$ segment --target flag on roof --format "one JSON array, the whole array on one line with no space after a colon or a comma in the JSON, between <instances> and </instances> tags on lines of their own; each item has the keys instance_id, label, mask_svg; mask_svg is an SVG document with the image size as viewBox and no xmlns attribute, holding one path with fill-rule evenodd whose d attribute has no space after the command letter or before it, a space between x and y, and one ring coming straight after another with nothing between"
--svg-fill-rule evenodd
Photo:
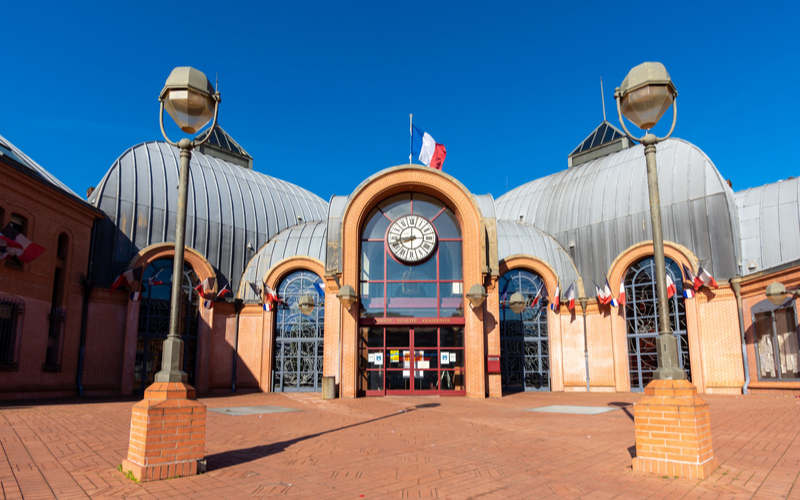
<instances>
[{"instance_id":1,"label":"flag on roof","mask_svg":"<svg viewBox=\"0 0 800 500\"><path fill-rule=\"evenodd\" d=\"M700 266L698 268L698 274L696 278L695 283L699 280L701 282L701 286L703 285L717 289L718 285L713 276L706 270ZM697 290L700 286L696 286L695 289Z\"/></svg>"},{"instance_id":2,"label":"flag on roof","mask_svg":"<svg viewBox=\"0 0 800 500\"><path fill-rule=\"evenodd\" d=\"M554 293L554 297L552 301L551 302L550 307L552 311L558 311L560 308L560 283L558 283Z\"/></svg>"},{"instance_id":3,"label":"flag on roof","mask_svg":"<svg viewBox=\"0 0 800 500\"><path fill-rule=\"evenodd\" d=\"M42 254L46 249L28 239L21 233L16 230L10 222L0 234L0 240L5 243L5 249L0 251L6 256L16 256L21 262L26 263L32 261Z\"/></svg>"},{"instance_id":4,"label":"flag on roof","mask_svg":"<svg viewBox=\"0 0 800 500\"><path fill-rule=\"evenodd\" d=\"M667 293L667 297L668 299L673 297L677 291L676 286L669 272L667 272L666 275Z\"/></svg>"},{"instance_id":5,"label":"flag on roof","mask_svg":"<svg viewBox=\"0 0 800 500\"><path fill-rule=\"evenodd\" d=\"M198 284L195 288L201 297L206 298L212 294L215 283L215 277L209 277L204 280Z\"/></svg>"},{"instance_id":6,"label":"flag on roof","mask_svg":"<svg viewBox=\"0 0 800 500\"><path fill-rule=\"evenodd\" d=\"M565 300L567 303L568 310L572 311L575 307L575 300L574 281L570 286L565 293Z\"/></svg>"},{"instance_id":7,"label":"flag on roof","mask_svg":"<svg viewBox=\"0 0 800 500\"><path fill-rule=\"evenodd\" d=\"M223 298L229 295L233 295L229 287L230 283L226 283L226 284L220 291L217 296L217 298Z\"/></svg>"},{"instance_id":8,"label":"flag on roof","mask_svg":"<svg viewBox=\"0 0 800 500\"><path fill-rule=\"evenodd\" d=\"M441 170L446 156L446 150L444 145L436 143L429 133L421 131L417 126L412 126L412 155L418 156L419 160L424 164L429 167Z\"/></svg>"},{"instance_id":9,"label":"flag on roof","mask_svg":"<svg viewBox=\"0 0 800 500\"><path fill-rule=\"evenodd\" d=\"M626 298L624 285L624 281L620 281L620 289L617 301L619 306L620 306L624 307L626 303Z\"/></svg>"},{"instance_id":10,"label":"flag on roof","mask_svg":"<svg viewBox=\"0 0 800 500\"><path fill-rule=\"evenodd\" d=\"M143 269L141 265L137 267L126 271L117 277L110 287L110 295L120 286L129 286L135 281L141 280L142 273Z\"/></svg>"}]
</instances>

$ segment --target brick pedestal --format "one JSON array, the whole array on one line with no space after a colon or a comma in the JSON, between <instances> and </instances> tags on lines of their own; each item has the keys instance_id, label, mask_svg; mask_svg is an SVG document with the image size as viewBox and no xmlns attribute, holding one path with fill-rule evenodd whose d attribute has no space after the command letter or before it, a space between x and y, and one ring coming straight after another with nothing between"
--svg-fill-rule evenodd
<instances>
[{"instance_id":1,"label":"brick pedestal","mask_svg":"<svg viewBox=\"0 0 800 500\"><path fill-rule=\"evenodd\" d=\"M634 406L636 454L632 464L634 470L672 477L703 479L709 476L718 466L712 447L710 419L708 405L697 396L697 390L690 382L683 380L653 380L645 389L645 397Z\"/></svg>"},{"instance_id":2,"label":"brick pedestal","mask_svg":"<svg viewBox=\"0 0 800 500\"><path fill-rule=\"evenodd\" d=\"M128 455L121 465L124 472L130 471L141 482L193 475L198 474L198 462L204 458L206 419L206 406L195 400L195 389L188 384L156 382L146 389L144 399L133 407Z\"/></svg>"}]
</instances>

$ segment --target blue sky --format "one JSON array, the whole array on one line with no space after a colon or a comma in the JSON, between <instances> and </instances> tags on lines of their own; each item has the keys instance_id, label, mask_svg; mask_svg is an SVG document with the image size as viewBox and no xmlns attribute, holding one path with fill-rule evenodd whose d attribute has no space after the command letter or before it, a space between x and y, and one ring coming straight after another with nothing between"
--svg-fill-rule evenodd
<instances>
[{"instance_id":1,"label":"blue sky","mask_svg":"<svg viewBox=\"0 0 800 500\"><path fill-rule=\"evenodd\" d=\"M162 139L158 121L158 95L172 67L190 65L218 79L222 98L219 123L254 157L254 169L305 187L327 200L332 194L348 194L366 177L385 168L409 162L408 114L449 151L443 168L475 193L499 195L526 182L566 168L567 156L603 119L599 80L603 78L608 121L619 126L612 94L631 67L645 61L662 61L678 88L678 121L674 135L700 146L737 191L797 175L799 164L793 148L798 143L800 102L797 97L800 6L792 2L511 2L435 1L143 2L9 2L3 7L0 133L81 195L99 182L116 158L135 143ZM672 111L655 130L665 134ZM167 129L177 139L176 127Z\"/></svg>"}]
</instances>

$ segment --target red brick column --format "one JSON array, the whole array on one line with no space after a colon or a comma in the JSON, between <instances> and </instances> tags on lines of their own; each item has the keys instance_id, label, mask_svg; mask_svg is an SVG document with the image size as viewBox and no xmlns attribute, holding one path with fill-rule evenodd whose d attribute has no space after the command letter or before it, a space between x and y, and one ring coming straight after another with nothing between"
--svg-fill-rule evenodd
<instances>
[{"instance_id":1,"label":"red brick column","mask_svg":"<svg viewBox=\"0 0 800 500\"><path fill-rule=\"evenodd\" d=\"M157 382L146 388L144 399L133 407L128 457L122 463L122 471L131 471L139 482L194 475L198 473L198 462L204 458L206 422L206 406L195 400L195 389L189 384Z\"/></svg>"},{"instance_id":2,"label":"red brick column","mask_svg":"<svg viewBox=\"0 0 800 500\"><path fill-rule=\"evenodd\" d=\"M632 465L634 470L672 477L676 476L695 479L705 479L719 466L712 447L710 419L708 405L697 396L697 389L687 380L654 380L645 387L645 397L634 406L636 452Z\"/></svg>"}]
</instances>

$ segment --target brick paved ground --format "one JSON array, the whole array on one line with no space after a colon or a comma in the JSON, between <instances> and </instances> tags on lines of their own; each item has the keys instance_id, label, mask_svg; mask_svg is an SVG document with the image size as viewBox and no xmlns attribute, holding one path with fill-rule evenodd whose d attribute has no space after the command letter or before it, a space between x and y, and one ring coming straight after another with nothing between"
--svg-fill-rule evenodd
<instances>
[{"instance_id":1,"label":"brick paved ground","mask_svg":"<svg viewBox=\"0 0 800 500\"><path fill-rule=\"evenodd\" d=\"M625 408L596 416L523 411L548 405L625 406L643 397L635 394L539 394L527 393L491 400L425 397L396 397L324 401L319 394L257 394L201 399L209 408L269 405L301 410L297 412L239 416L208 412L207 473L197 476L137 485L116 469L127 452L132 401L64 401L0 406L0 482L3 498L248 498L283 497L316 499L403 498L497 499L558 498L703 498L800 498L800 399L792 397L742 396L702 396L710 404L714 447L721 466L707 480L699 481L647 475L631 471L631 456L634 451L632 412Z\"/></svg>"}]
</instances>

